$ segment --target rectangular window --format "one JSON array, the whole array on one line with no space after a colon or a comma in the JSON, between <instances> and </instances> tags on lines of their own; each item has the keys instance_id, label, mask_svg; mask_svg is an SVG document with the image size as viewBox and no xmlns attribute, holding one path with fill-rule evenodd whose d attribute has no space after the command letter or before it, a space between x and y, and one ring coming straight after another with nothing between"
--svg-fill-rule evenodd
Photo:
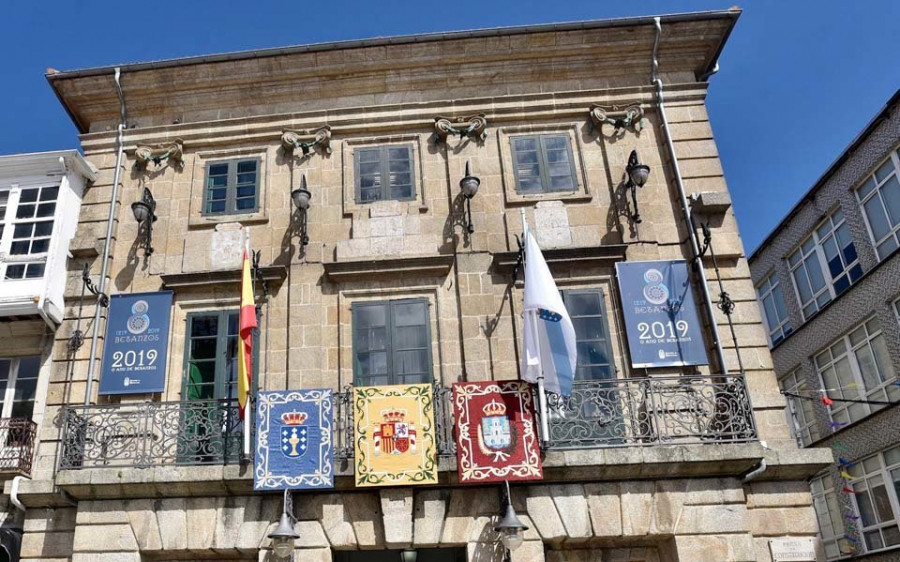
<instances>
[{"instance_id":1,"label":"rectangular window","mask_svg":"<svg viewBox=\"0 0 900 562\"><path fill-rule=\"evenodd\" d=\"M357 204L385 200L408 200L415 199L415 190L413 158L412 148L407 146L379 146L381 147L359 148L354 150L356 193Z\"/></svg>"},{"instance_id":2,"label":"rectangular window","mask_svg":"<svg viewBox=\"0 0 900 562\"><path fill-rule=\"evenodd\" d=\"M207 163L203 215L218 215L252 213L258 210L259 177L260 161L256 159L243 159L220 162Z\"/></svg>"},{"instance_id":3,"label":"rectangular window","mask_svg":"<svg viewBox=\"0 0 900 562\"><path fill-rule=\"evenodd\" d=\"M804 241L788 258L799 301L805 319L809 318L835 297L841 294L862 276L862 270L846 223L841 210L837 209L816 228L811 236Z\"/></svg>"},{"instance_id":4,"label":"rectangular window","mask_svg":"<svg viewBox=\"0 0 900 562\"><path fill-rule=\"evenodd\" d=\"M900 512L898 501L898 488L900 488L900 447L894 447L855 463L846 469L853 478L850 484L855 492L853 496L859 516L866 550L870 552L888 549L900 545L900 530L897 523L897 516Z\"/></svg>"},{"instance_id":5,"label":"rectangular window","mask_svg":"<svg viewBox=\"0 0 900 562\"><path fill-rule=\"evenodd\" d=\"M41 365L39 357L25 357L21 358L0 359L0 418L23 418L28 419L32 418L37 381Z\"/></svg>"},{"instance_id":6,"label":"rectangular window","mask_svg":"<svg viewBox=\"0 0 900 562\"><path fill-rule=\"evenodd\" d=\"M54 229L54 220L59 192L59 186L42 186L9 191L0 191L0 247L5 248L5 254L3 278L7 280L34 279L43 277L47 258Z\"/></svg>"},{"instance_id":7,"label":"rectangular window","mask_svg":"<svg viewBox=\"0 0 900 562\"><path fill-rule=\"evenodd\" d=\"M187 368L183 397L184 400L237 400L237 370L239 313L235 311L216 311L214 312L193 313L188 316ZM255 360L254 371L258 370ZM254 344L254 355L257 350Z\"/></svg>"},{"instance_id":8,"label":"rectangular window","mask_svg":"<svg viewBox=\"0 0 900 562\"><path fill-rule=\"evenodd\" d=\"M607 380L615 378L614 358L609 335L603 291L599 288L594 289L562 291L564 302L575 329L578 355L575 376L575 380Z\"/></svg>"},{"instance_id":9,"label":"rectangular window","mask_svg":"<svg viewBox=\"0 0 900 562\"><path fill-rule=\"evenodd\" d=\"M433 380L431 350L431 341L428 303L427 299L406 299L391 301L353 303L352 314L354 384L358 386L429 383Z\"/></svg>"},{"instance_id":10,"label":"rectangular window","mask_svg":"<svg viewBox=\"0 0 900 562\"><path fill-rule=\"evenodd\" d=\"M787 410L789 426L800 447L805 447L822 437L815 419L815 406L813 401L805 399L787 396ZM815 397L815 389L810 388L807 381L798 368L780 380L779 385L785 393L808 397Z\"/></svg>"},{"instance_id":11,"label":"rectangular window","mask_svg":"<svg viewBox=\"0 0 900 562\"><path fill-rule=\"evenodd\" d=\"M810 485L813 504L817 518L819 530L819 535L824 547L826 558L830 560L841 558L843 554L851 551L851 544L843 538L845 525L844 515L838 501L829 476L825 475L811 480Z\"/></svg>"},{"instance_id":12,"label":"rectangular window","mask_svg":"<svg viewBox=\"0 0 900 562\"><path fill-rule=\"evenodd\" d=\"M871 237L876 249L879 259L883 259L897 249L900 244L900 151L894 151L856 191L857 198L862 208Z\"/></svg>"},{"instance_id":13,"label":"rectangular window","mask_svg":"<svg viewBox=\"0 0 900 562\"><path fill-rule=\"evenodd\" d=\"M776 274L772 272L757 288L757 292L759 301L767 327L772 347L777 344L792 332L792 328Z\"/></svg>"},{"instance_id":14,"label":"rectangular window","mask_svg":"<svg viewBox=\"0 0 900 562\"><path fill-rule=\"evenodd\" d=\"M577 187L574 161L569 136L564 134L543 134L539 135L517 136L510 137L514 171L517 192L523 194L533 194L576 191Z\"/></svg>"},{"instance_id":15,"label":"rectangular window","mask_svg":"<svg viewBox=\"0 0 900 562\"><path fill-rule=\"evenodd\" d=\"M815 362L824 387L831 398L870 401L900 401L900 388L892 384L895 375L878 318L872 318L832 344L826 349L815 356ZM841 423L852 423L883 407L879 405L835 401L830 408L833 421Z\"/></svg>"}]
</instances>

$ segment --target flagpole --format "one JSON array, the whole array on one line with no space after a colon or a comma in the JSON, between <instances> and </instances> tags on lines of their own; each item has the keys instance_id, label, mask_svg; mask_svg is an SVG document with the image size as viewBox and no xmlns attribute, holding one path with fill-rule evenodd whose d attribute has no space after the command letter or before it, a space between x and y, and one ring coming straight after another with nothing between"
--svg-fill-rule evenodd
<instances>
[{"instance_id":1,"label":"flagpole","mask_svg":"<svg viewBox=\"0 0 900 562\"><path fill-rule=\"evenodd\" d=\"M542 449L547 447L549 439L549 418L546 393L544 385L544 376L541 358L541 347L538 342L537 349L540 372L537 383L538 391L538 397L541 425L541 441ZM525 311L526 316L525 321L531 322L532 332L537 339L538 332L537 315L535 311ZM523 228L523 246L527 244L528 226L525 209L521 207L520 211Z\"/></svg>"},{"instance_id":2,"label":"flagpole","mask_svg":"<svg viewBox=\"0 0 900 562\"><path fill-rule=\"evenodd\" d=\"M244 421L243 442L244 455L246 459L250 459L251 449L251 440L252 420L250 416L251 393L252 383L247 387L247 395L245 401L243 420ZM244 228L244 247L245 255L250 256L249 226ZM242 259L242 269L244 264ZM240 346L244 344L240 342L239 337Z\"/></svg>"}]
</instances>

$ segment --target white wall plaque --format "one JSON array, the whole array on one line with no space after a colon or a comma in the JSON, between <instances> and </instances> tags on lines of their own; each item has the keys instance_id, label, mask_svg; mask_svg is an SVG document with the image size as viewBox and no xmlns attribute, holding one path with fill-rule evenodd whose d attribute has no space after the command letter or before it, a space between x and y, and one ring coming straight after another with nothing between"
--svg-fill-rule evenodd
<instances>
[{"instance_id":1,"label":"white wall plaque","mask_svg":"<svg viewBox=\"0 0 900 562\"><path fill-rule=\"evenodd\" d=\"M774 562L817 562L816 547L816 539L812 538L780 538L770 540L770 548L772 556Z\"/></svg>"}]
</instances>

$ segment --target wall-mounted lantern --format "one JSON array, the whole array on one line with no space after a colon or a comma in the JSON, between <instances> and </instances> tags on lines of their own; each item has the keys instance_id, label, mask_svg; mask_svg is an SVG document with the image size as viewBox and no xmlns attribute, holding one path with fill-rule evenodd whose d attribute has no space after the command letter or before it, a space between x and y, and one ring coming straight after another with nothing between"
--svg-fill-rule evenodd
<instances>
[{"instance_id":1,"label":"wall-mounted lantern","mask_svg":"<svg viewBox=\"0 0 900 562\"><path fill-rule=\"evenodd\" d=\"M276 557L282 559L292 559L296 541L299 537L295 530L293 525L295 520L293 516L293 498L291 490L285 490L283 501L283 510L278 524L274 530L268 536L272 541L273 552Z\"/></svg>"},{"instance_id":2,"label":"wall-mounted lantern","mask_svg":"<svg viewBox=\"0 0 900 562\"><path fill-rule=\"evenodd\" d=\"M507 551L507 559L509 558L510 552L518 548L524 541L524 533L529 528L519 520L514 509L508 481L505 482L506 500L506 504L505 509L501 509L500 520L493 529L500 535L500 539Z\"/></svg>"},{"instance_id":3,"label":"wall-mounted lantern","mask_svg":"<svg viewBox=\"0 0 900 562\"><path fill-rule=\"evenodd\" d=\"M467 223L467 230L470 234L474 232L474 226L472 221L471 208L471 200L477 193L481 181L478 177L471 174L470 164L467 160L464 177L459 182L461 191L466 201Z\"/></svg>"},{"instance_id":4,"label":"wall-mounted lantern","mask_svg":"<svg viewBox=\"0 0 900 562\"><path fill-rule=\"evenodd\" d=\"M153 222L157 221L157 216L155 215L156 203L149 189L144 185L141 200L132 203L131 207L135 218L139 225L138 236L138 240L145 250L145 256L151 255L154 250L152 246L152 234Z\"/></svg>"},{"instance_id":5,"label":"wall-mounted lantern","mask_svg":"<svg viewBox=\"0 0 900 562\"><path fill-rule=\"evenodd\" d=\"M626 169L627 180L625 187L630 191L634 208L632 219L637 225L643 221L640 217L636 195L637 189L644 186L648 178L650 171L649 166L640 163L637 151L633 150L630 155Z\"/></svg>"},{"instance_id":6,"label":"wall-mounted lantern","mask_svg":"<svg viewBox=\"0 0 900 562\"><path fill-rule=\"evenodd\" d=\"M293 204L298 210L298 214L300 222L299 226L301 234L301 244L304 246L308 245L309 239L307 232L307 227L308 215L311 198L311 193L307 188L307 183L305 174L301 176L300 188L291 191L291 199Z\"/></svg>"}]
</instances>

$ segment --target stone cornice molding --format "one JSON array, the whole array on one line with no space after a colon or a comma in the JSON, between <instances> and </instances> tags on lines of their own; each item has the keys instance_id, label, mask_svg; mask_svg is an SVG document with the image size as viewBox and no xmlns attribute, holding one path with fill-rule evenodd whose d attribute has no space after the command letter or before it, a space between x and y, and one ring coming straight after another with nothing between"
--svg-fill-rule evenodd
<instances>
[{"instance_id":1,"label":"stone cornice molding","mask_svg":"<svg viewBox=\"0 0 900 562\"><path fill-rule=\"evenodd\" d=\"M650 59L656 36L652 18L600 21L580 27L554 26L516 31L497 29L481 35L437 34L422 42L420 37L397 43L389 37L379 44L364 42L337 44L328 49L302 48L275 50L264 56L233 55L122 66L122 84L129 106L129 117L140 126L201 119L209 115L251 116L278 105L283 111L374 104L413 93L416 102L460 98L472 90L500 96L510 91L537 93L562 89L556 85L577 83L584 89L649 82ZM713 66L740 12L665 15L659 46L660 71L668 84L701 76ZM49 73L47 79L82 133L115 125L120 111L111 68Z\"/></svg>"},{"instance_id":2,"label":"stone cornice molding","mask_svg":"<svg viewBox=\"0 0 900 562\"><path fill-rule=\"evenodd\" d=\"M506 123L543 121L550 119L570 119L581 122L592 105L598 104L623 106L641 104L646 114L655 111L655 96L652 86L633 87L468 99L440 102L405 104L393 104L361 108L349 108L303 113L278 114L144 128L130 129L125 134L126 149L134 149L135 144L161 143L179 138L193 146L220 147L251 142L268 143L282 135L285 130L300 131L314 130L327 120L333 138L339 136L375 135L391 132L434 130L434 115L470 115L486 108L485 119L496 126ZM666 100L669 105L701 103L706 99L707 83L691 82L666 86ZM81 143L86 154L111 151L115 148L115 131L80 135Z\"/></svg>"}]
</instances>

